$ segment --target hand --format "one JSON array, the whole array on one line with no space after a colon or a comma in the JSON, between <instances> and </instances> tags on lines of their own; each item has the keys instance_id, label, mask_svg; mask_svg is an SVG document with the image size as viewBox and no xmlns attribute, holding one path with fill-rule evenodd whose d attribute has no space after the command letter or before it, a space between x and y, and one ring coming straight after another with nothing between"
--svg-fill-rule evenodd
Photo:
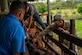
<instances>
[{"instance_id":1,"label":"hand","mask_svg":"<svg viewBox=\"0 0 82 55\"><path fill-rule=\"evenodd\" d=\"M27 28L27 31L31 30L29 29L31 28Z\"/></svg>"},{"instance_id":2,"label":"hand","mask_svg":"<svg viewBox=\"0 0 82 55\"><path fill-rule=\"evenodd\" d=\"M57 28L60 30L64 32L69 33L69 31L65 30L62 28Z\"/></svg>"},{"instance_id":3,"label":"hand","mask_svg":"<svg viewBox=\"0 0 82 55\"><path fill-rule=\"evenodd\" d=\"M61 27L57 28L62 31L66 31L62 28Z\"/></svg>"},{"instance_id":4,"label":"hand","mask_svg":"<svg viewBox=\"0 0 82 55\"><path fill-rule=\"evenodd\" d=\"M36 43L37 39L38 38L33 38L32 41L34 43Z\"/></svg>"},{"instance_id":5,"label":"hand","mask_svg":"<svg viewBox=\"0 0 82 55\"><path fill-rule=\"evenodd\" d=\"M48 25L47 28L50 29L54 27L54 24L50 24L52 25Z\"/></svg>"}]
</instances>

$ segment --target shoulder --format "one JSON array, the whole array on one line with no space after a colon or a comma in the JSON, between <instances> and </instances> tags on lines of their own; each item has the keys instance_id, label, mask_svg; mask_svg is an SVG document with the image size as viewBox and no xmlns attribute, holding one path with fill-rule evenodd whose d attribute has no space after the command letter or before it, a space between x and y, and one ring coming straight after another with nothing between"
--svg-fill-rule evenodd
<instances>
[{"instance_id":1,"label":"shoulder","mask_svg":"<svg viewBox=\"0 0 82 55\"><path fill-rule=\"evenodd\" d=\"M3 18L5 25L8 29L9 30L15 30L19 28L20 29L21 28L22 30L22 25L18 19L14 16L10 15L8 15L4 18Z\"/></svg>"}]
</instances>

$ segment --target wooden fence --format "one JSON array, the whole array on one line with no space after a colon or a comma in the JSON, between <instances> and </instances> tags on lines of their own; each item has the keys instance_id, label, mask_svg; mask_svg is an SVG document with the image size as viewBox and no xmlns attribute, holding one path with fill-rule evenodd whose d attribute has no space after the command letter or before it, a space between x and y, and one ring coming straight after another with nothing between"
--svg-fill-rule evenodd
<instances>
[{"instance_id":1,"label":"wooden fence","mask_svg":"<svg viewBox=\"0 0 82 55\"><path fill-rule=\"evenodd\" d=\"M59 38L62 38L62 41L59 40L61 39L57 40L56 38L52 38L55 36L52 37L47 34L46 37L47 38L42 38L42 39L45 44L45 46L48 46L46 48L51 50L52 51L56 53L56 55L78 55L76 51L75 50L75 46L78 46L82 48L82 39L78 38L75 34L75 21L76 20L72 19L70 21L70 33L67 33L57 29L52 30L54 31L52 32L57 34ZM53 48L49 43L50 40L53 44L55 44L61 49L61 53L57 52L56 49ZM67 46L62 42L65 40L67 40L69 42L69 46ZM54 45L54 47L55 47L55 46Z\"/></svg>"}]
</instances>

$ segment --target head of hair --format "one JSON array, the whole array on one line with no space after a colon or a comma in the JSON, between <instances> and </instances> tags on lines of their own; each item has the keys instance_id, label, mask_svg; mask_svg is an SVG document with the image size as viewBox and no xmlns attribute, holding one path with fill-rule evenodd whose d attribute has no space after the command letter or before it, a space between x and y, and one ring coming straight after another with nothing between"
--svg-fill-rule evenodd
<instances>
[{"instance_id":1,"label":"head of hair","mask_svg":"<svg viewBox=\"0 0 82 55\"><path fill-rule=\"evenodd\" d=\"M25 6L23 2L19 1L13 1L10 6L10 12L16 12L20 10L21 9L25 9Z\"/></svg>"},{"instance_id":2,"label":"head of hair","mask_svg":"<svg viewBox=\"0 0 82 55\"><path fill-rule=\"evenodd\" d=\"M54 21L62 20L61 15L60 14L56 14L54 17Z\"/></svg>"},{"instance_id":3,"label":"head of hair","mask_svg":"<svg viewBox=\"0 0 82 55\"><path fill-rule=\"evenodd\" d=\"M23 2L25 6L25 9L30 6L29 5L27 2Z\"/></svg>"}]
</instances>

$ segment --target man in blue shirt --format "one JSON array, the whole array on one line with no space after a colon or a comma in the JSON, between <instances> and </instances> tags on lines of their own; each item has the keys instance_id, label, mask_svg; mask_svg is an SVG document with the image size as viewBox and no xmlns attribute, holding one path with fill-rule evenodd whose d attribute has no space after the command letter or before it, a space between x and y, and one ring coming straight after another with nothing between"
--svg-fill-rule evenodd
<instances>
[{"instance_id":1,"label":"man in blue shirt","mask_svg":"<svg viewBox=\"0 0 82 55\"><path fill-rule=\"evenodd\" d=\"M5 17L0 19L0 55L20 55L25 52L25 42L24 37L25 35L24 30L21 23L20 22L23 18L24 17L25 9L24 4L22 2L18 1L14 1L11 3L10 10L9 14Z\"/></svg>"}]
</instances>

